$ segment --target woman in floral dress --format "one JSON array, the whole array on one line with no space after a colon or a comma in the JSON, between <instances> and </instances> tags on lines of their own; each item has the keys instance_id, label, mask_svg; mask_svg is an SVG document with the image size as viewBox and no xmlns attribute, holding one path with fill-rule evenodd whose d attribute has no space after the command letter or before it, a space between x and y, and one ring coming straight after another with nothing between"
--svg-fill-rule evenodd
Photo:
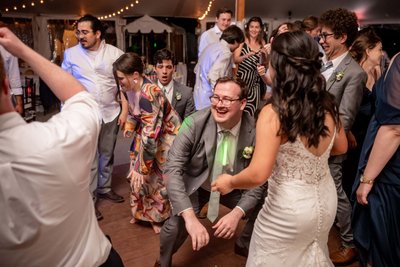
<instances>
[{"instance_id":1,"label":"woman in floral dress","mask_svg":"<svg viewBox=\"0 0 400 267\"><path fill-rule=\"evenodd\" d=\"M129 113L127 122L124 129L124 136L133 138L130 153L131 162L128 177L131 188L130 203L133 217L130 223L134 223L138 220L150 222L155 233L159 233L162 222L168 218L170 213L170 208L162 173L164 164L170 147L180 127L180 120L179 116L172 107L160 88L144 77L143 72L143 65L142 61L138 55L133 53L126 53L116 60L113 65L113 70L117 83L126 95Z\"/></svg>"}]
</instances>

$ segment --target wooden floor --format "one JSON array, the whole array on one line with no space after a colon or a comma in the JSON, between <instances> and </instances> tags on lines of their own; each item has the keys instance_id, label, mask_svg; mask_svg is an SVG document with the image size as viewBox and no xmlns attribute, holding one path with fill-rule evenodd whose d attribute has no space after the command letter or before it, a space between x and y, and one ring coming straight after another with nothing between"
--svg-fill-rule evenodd
<instances>
[{"instance_id":1,"label":"wooden floor","mask_svg":"<svg viewBox=\"0 0 400 267\"><path fill-rule=\"evenodd\" d=\"M125 179L128 169L128 165L122 165L114 168L113 183L114 190L125 197L125 202L118 204L112 203L106 200L100 200L99 205L99 209L105 218L99 223L104 233L110 235L114 246L122 258L126 267L150 267L154 265L159 253L159 235L155 235L150 225L140 224L130 224L129 221L131 217L128 199L129 187ZM173 262L173 266L178 267L229 267L238 267L245 266L246 258L236 255L233 251L235 238L228 240L216 238L212 237L209 244L198 252L193 252L191 248L190 238L188 238L178 252L174 255ZM329 240L329 247L330 251L337 250L340 244L336 230L332 229ZM206 219L201 221L209 231L211 238L212 234L211 223ZM236 237L244 225L244 220L239 226ZM225 207L221 207L221 213L229 212ZM359 263L354 263L346 267L356 267Z\"/></svg>"}]
</instances>

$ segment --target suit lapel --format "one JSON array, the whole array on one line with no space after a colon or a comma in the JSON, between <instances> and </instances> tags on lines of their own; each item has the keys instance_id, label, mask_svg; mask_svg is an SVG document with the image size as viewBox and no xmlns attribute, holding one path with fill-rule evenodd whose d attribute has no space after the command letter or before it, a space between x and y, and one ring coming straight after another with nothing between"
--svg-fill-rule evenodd
<instances>
[{"instance_id":1,"label":"suit lapel","mask_svg":"<svg viewBox=\"0 0 400 267\"><path fill-rule=\"evenodd\" d=\"M241 127L239 133L239 137L236 149L236 154L234 166L234 172L237 173L244 169L244 164L247 159L244 159L242 155L243 149L247 146L249 146L253 145L254 138L254 134L250 133L256 128L252 124L247 114L244 114L242 118Z\"/></svg>"},{"instance_id":2,"label":"suit lapel","mask_svg":"<svg viewBox=\"0 0 400 267\"><path fill-rule=\"evenodd\" d=\"M173 81L173 88L172 99L171 103L174 108L176 104L176 96L175 98L176 92L179 92L178 84L174 79Z\"/></svg>"},{"instance_id":3,"label":"suit lapel","mask_svg":"<svg viewBox=\"0 0 400 267\"><path fill-rule=\"evenodd\" d=\"M208 167L208 171L210 172L212 168L214 161L214 157L216 149L217 144L216 140L217 134L217 129L216 124L212 117L211 110L209 116L209 117L208 121L207 121L202 134L202 138L204 142L204 145L206 153Z\"/></svg>"},{"instance_id":4,"label":"suit lapel","mask_svg":"<svg viewBox=\"0 0 400 267\"><path fill-rule=\"evenodd\" d=\"M345 73L346 70L351 61L351 56L349 52L334 71L327 82L327 91L330 91L331 87L337 82L336 75L337 73L341 72Z\"/></svg>"}]
</instances>

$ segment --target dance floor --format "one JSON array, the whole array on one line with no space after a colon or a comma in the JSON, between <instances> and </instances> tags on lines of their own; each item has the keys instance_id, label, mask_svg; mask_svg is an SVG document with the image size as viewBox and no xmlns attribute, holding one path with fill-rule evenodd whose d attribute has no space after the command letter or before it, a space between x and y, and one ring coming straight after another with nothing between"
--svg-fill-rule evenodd
<instances>
[{"instance_id":1,"label":"dance floor","mask_svg":"<svg viewBox=\"0 0 400 267\"><path fill-rule=\"evenodd\" d=\"M144 224L130 224L130 211L128 199L129 187L125 178L129 167L126 163L114 168L113 181L113 186L116 192L125 197L125 202L117 204L104 200L100 200L99 205L99 209L105 218L99 223L104 233L110 235L114 246L121 256L126 267L152 267L154 264L159 252L159 235L155 235L150 225ZM244 225L244 221L242 221L234 238L229 240L211 237L209 245L197 252L193 252L191 246L189 237L173 258L173 267L238 267L245 266L245 258L234 254L234 241L240 231ZM336 229L332 229L329 240L329 249L333 251L338 249L340 242L338 238ZM206 219L200 220L207 228L211 236L213 235L213 230L210 222ZM230 211L221 205L221 215ZM347 267L355 267L359 265L357 262Z\"/></svg>"}]
</instances>

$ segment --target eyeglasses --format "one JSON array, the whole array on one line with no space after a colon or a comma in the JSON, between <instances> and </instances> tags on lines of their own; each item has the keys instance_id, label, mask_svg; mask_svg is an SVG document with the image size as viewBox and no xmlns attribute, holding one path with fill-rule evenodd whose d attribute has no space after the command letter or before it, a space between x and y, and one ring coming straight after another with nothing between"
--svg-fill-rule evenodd
<instances>
[{"instance_id":1,"label":"eyeglasses","mask_svg":"<svg viewBox=\"0 0 400 267\"><path fill-rule=\"evenodd\" d=\"M82 33L83 36L89 35L88 34L94 31L82 30L83 31L76 30L75 32L75 36L79 37Z\"/></svg>"},{"instance_id":2,"label":"eyeglasses","mask_svg":"<svg viewBox=\"0 0 400 267\"><path fill-rule=\"evenodd\" d=\"M332 36L335 34L333 33L328 33L324 32L320 34L319 33L319 37L325 41L327 38L327 37Z\"/></svg>"},{"instance_id":3,"label":"eyeglasses","mask_svg":"<svg viewBox=\"0 0 400 267\"><path fill-rule=\"evenodd\" d=\"M219 96L215 95L214 95L210 97L210 100L213 105L217 105L220 101L223 106L227 106L227 107L231 105L232 103L236 101L241 100L241 98L234 99L226 98L220 98Z\"/></svg>"}]
</instances>

